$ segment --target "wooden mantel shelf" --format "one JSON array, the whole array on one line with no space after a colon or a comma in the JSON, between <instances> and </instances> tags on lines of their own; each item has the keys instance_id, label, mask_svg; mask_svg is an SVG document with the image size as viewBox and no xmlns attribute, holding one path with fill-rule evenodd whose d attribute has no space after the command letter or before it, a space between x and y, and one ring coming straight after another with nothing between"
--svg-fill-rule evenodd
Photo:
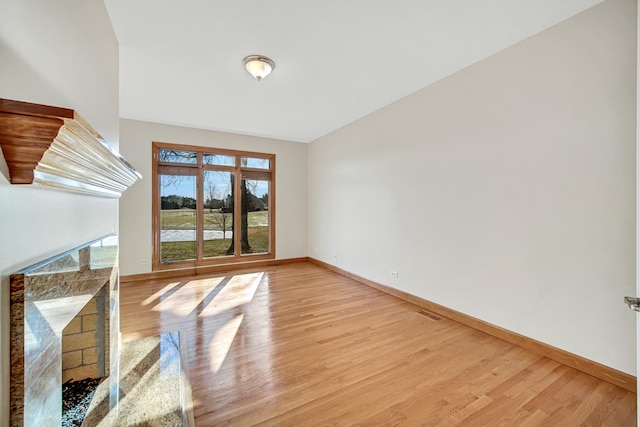
<instances>
[{"instance_id":1,"label":"wooden mantel shelf","mask_svg":"<svg viewBox=\"0 0 640 427\"><path fill-rule=\"evenodd\" d=\"M5 99L0 98L0 147L9 170L11 184L28 184L41 185L63 190L98 196L117 198L141 176L122 156L110 147L96 131L73 110Z\"/></svg>"}]
</instances>

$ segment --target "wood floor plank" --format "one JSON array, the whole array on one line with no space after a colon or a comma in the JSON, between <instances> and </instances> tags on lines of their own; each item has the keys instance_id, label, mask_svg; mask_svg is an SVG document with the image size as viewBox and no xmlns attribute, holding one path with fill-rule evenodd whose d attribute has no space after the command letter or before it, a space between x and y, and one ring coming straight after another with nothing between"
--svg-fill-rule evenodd
<instances>
[{"instance_id":1,"label":"wood floor plank","mask_svg":"<svg viewBox=\"0 0 640 427\"><path fill-rule=\"evenodd\" d=\"M128 284L120 290L121 329L125 340L179 330L186 344L196 426L238 425L297 426L328 425L429 425L496 425L532 426L543 425L588 425L635 426L636 401L635 394L448 319L430 314L418 307L308 262L180 280L158 280Z\"/></svg>"}]
</instances>

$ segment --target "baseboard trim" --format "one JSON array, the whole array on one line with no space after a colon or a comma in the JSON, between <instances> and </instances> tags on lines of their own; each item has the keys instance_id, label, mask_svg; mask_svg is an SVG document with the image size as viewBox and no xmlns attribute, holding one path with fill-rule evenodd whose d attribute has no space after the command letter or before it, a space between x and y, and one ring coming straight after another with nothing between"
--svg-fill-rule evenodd
<instances>
[{"instance_id":1,"label":"baseboard trim","mask_svg":"<svg viewBox=\"0 0 640 427\"><path fill-rule=\"evenodd\" d=\"M308 258L309 262L327 269L398 298L433 312L439 315L453 320L541 355L632 392L636 393L637 381L636 377L566 351L508 330L465 314L397 289L371 281L337 267L314 258Z\"/></svg>"},{"instance_id":2,"label":"baseboard trim","mask_svg":"<svg viewBox=\"0 0 640 427\"><path fill-rule=\"evenodd\" d=\"M309 261L307 257L294 258L271 260L256 261L212 266L192 267L180 269L156 271L148 273L120 276L120 284L127 284L157 280L176 279L190 278L210 274L215 274L238 271L239 270L255 269L305 262Z\"/></svg>"}]
</instances>

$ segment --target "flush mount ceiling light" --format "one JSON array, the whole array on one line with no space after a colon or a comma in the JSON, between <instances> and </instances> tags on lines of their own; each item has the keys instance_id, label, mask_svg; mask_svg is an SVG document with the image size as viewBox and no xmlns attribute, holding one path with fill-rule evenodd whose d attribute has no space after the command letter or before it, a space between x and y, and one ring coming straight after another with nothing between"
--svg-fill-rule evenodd
<instances>
[{"instance_id":1,"label":"flush mount ceiling light","mask_svg":"<svg viewBox=\"0 0 640 427\"><path fill-rule=\"evenodd\" d=\"M267 57L260 55L249 55L243 59L243 63L247 71L254 77L259 81L271 73L271 72L275 67L274 61Z\"/></svg>"}]
</instances>

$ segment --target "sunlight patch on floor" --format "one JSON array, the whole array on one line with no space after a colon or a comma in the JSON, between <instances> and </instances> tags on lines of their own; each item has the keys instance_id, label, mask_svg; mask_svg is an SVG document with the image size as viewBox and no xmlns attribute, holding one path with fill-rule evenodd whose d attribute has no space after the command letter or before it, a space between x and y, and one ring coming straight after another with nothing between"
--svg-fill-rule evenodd
<instances>
[{"instance_id":1,"label":"sunlight patch on floor","mask_svg":"<svg viewBox=\"0 0 640 427\"><path fill-rule=\"evenodd\" d=\"M211 372L216 373L221 367L227 356L244 317L244 313L239 313L218 329L212 339L209 345L209 355Z\"/></svg>"},{"instance_id":2,"label":"sunlight patch on floor","mask_svg":"<svg viewBox=\"0 0 640 427\"><path fill-rule=\"evenodd\" d=\"M245 312L242 308L252 301L265 276L265 272L257 272L179 282L174 282L169 284L143 301L142 306L151 305L157 301L156 305L150 309L155 312L160 312L161 316L167 316L187 317L195 315L201 318L213 318L222 314L230 319L218 327L210 341L208 348L210 368L213 373L217 372L224 362L231 348L245 316Z\"/></svg>"},{"instance_id":3,"label":"sunlight patch on floor","mask_svg":"<svg viewBox=\"0 0 640 427\"><path fill-rule=\"evenodd\" d=\"M180 284L176 282L174 283L170 283L165 286L161 289L157 291L153 294L145 299L141 304L142 306L146 306L161 298L165 293L169 291L174 287L179 285Z\"/></svg>"},{"instance_id":4,"label":"sunlight patch on floor","mask_svg":"<svg viewBox=\"0 0 640 427\"><path fill-rule=\"evenodd\" d=\"M237 275L232 276L228 282L224 287L208 305L200 312L199 316L204 317L216 315L232 309L249 303L253 298L261 281L264 274L263 272Z\"/></svg>"},{"instance_id":5,"label":"sunlight patch on floor","mask_svg":"<svg viewBox=\"0 0 640 427\"><path fill-rule=\"evenodd\" d=\"M191 280L172 293L167 296L160 296L160 302L152 308L152 311L170 312L178 316L186 316L193 312L206 297L211 292L225 279L222 277L195 280ZM174 282L173 286L177 285Z\"/></svg>"}]
</instances>

